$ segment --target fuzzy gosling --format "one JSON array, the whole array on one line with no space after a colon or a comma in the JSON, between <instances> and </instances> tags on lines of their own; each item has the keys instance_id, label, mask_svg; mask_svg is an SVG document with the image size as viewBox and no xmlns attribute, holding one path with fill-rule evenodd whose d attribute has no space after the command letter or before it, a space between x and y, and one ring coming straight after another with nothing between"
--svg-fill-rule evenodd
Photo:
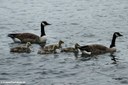
<instances>
[{"instance_id":1,"label":"fuzzy gosling","mask_svg":"<svg viewBox=\"0 0 128 85\"><path fill-rule=\"evenodd\" d=\"M46 49L44 48L38 51L38 54L48 54L57 53L56 50L58 48L55 44L55 46L53 46L53 48Z\"/></svg>"},{"instance_id":2,"label":"fuzzy gosling","mask_svg":"<svg viewBox=\"0 0 128 85\"><path fill-rule=\"evenodd\" d=\"M18 46L10 49L10 52L21 53L30 53L31 51L29 47L31 46L31 43L29 42L27 42L25 46Z\"/></svg>"},{"instance_id":3,"label":"fuzzy gosling","mask_svg":"<svg viewBox=\"0 0 128 85\"><path fill-rule=\"evenodd\" d=\"M47 49L45 50L53 48L55 45L57 48L58 49L62 48L62 44L65 43L61 40L56 44L49 45L44 47L43 49Z\"/></svg>"},{"instance_id":4,"label":"fuzzy gosling","mask_svg":"<svg viewBox=\"0 0 128 85\"><path fill-rule=\"evenodd\" d=\"M80 46L77 42L74 47L72 47L62 48L61 52L78 52L78 47Z\"/></svg>"},{"instance_id":5,"label":"fuzzy gosling","mask_svg":"<svg viewBox=\"0 0 128 85\"><path fill-rule=\"evenodd\" d=\"M42 47L42 49L38 51L38 54L43 54L52 53L56 53L56 49L58 49L62 48L62 44L65 43L61 40L56 44L54 44Z\"/></svg>"}]
</instances>

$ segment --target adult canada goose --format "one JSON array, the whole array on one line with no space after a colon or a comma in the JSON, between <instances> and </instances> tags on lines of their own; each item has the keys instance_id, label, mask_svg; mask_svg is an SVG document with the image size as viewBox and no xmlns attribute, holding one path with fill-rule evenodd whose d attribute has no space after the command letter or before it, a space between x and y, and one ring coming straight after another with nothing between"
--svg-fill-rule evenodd
<instances>
[{"instance_id":1,"label":"adult canada goose","mask_svg":"<svg viewBox=\"0 0 128 85\"><path fill-rule=\"evenodd\" d=\"M62 46L60 46L64 43L61 39L57 44L54 44L42 47L41 51L42 50L41 52L39 49L38 53L45 51L43 52L46 53L44 52L48 53L46 52L50 53L49 52L51 53L51 50L53 53L53 50L56 54L56 49L60 49L61 48L62 50ZM43 53L42 52L42 54L43 54Z\"/></svg>"},{"instance_id":2,"label":"adult canada goose","mask_svg":"<svg viewBox=\"0 0 128 85\"><path fill-rule=\"evenodd\" d=\"M57 53L56 50L58 48L55 44L55 46L52 47L54 48L51 48L47 49L43 48L37 52L39 53L37 54L46 54Z\"/></svg>"},{"instance_id":3,"label":"adult canada goose","mask_svg":"<svg viewBox=\"0 0 128 85\"><path fill-rule=\"evenodd\" d=\"M45 34L46 36L45 32L44 27L48 25L52 25L46 22L47 21L42 21L41 24L41 35L39 36L32 33L16 33L8 34L8 37L11 37L14 42L18 42L16 40L16 38L20 40L22 44L23 43L28 43L26 42L37 43L38 44L39 42L39 44L43 42L47 42L45 41L47 40Z\"/></svg>"},{"instance_id":4,"label":"adult canada goose","mask_svg":"<svg viewBox=\"0 0 128 85\"><path fill-rule=\"evenodd\" d=\"M62 48L61 52L78 52L78 47L80 46L77 42L74 47L72 47Z\"/></svg>"},{"instance_id":5,"label":"adult canada goose","mask_svg":"<svg viewBox=\"0 0 128 85\"><path fill-rule=\"evenodd\" d=\"M95 55L107 53L111 53L111 54L115 52L116 52L115 44L116 40L117 37L122 36L119 32L115 32L113 35L112 40L110 46L111 47L102 46L104 45L94 44L90 45L80 46L78 47L81 51L83 54L91 55Z\"/></svg>"},{"instance_id":6,"label":"adult canada goose","mask_svg":"<svg viewBox=\"0 0 128 85\"><path fill-rule=\"evenodd\" d=\"M30 53L31 51L29 47L31 46L31 43L29 42L27 42L25 46L21 46L15 47L10 49L10 53L11 52L24 53Z\"/></svg>"}]
</instances>

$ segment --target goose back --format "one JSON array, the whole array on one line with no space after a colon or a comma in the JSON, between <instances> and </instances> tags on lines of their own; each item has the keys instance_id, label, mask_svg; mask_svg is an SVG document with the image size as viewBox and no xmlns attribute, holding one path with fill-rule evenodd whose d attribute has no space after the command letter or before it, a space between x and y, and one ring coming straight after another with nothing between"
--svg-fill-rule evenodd
<instances>
[{"instance_id":1,"label":"goose back","mask_svg":"<svg viewBox=\"0 0 128 85\"><path fill-rule=\"evenodd\" d=\"M95 55L102 54L106 53L111 52L111 49L105 46L97 44L95 44L91 45L81 46L78 48L82 51L92 52L91 53L91 55Z\"/></svg>"}]
</instances>

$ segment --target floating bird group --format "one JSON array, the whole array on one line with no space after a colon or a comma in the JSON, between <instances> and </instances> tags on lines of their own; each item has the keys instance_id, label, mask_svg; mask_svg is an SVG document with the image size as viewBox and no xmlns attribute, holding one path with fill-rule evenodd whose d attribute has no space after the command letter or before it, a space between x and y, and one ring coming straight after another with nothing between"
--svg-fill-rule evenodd
<instances>
[{"instance_id":1,"label":"floating bird group","mask_svg":"<svg viewBox=\"0 0 128 85\"><path fill-rule=\"evenodd\" d=\"M91 55L96 55L108 53L114 54L112 53L116 52L116 46L115 48L116 44L115 46L116 38L122 36L124 36L118 32L114 32L113 37L112 35L112 40L110 46L111 47L107 47L103 45L98 44L94 44L86 45L82 46L77 43L73 46L75 47L70 47L64 48L63 49L62 44L64 44L64 41L61 40L56 44L47 45L41 46L41 50L40 48L37 53L40 54L48 54L57 53L57 51L55 50L59 49L61 53L62 52L77 52L81 51L82 54ZM44 27L48 25L52 25L46 22L47 21L42 21L41 24L41 35L39 36L35 34L31 33L14 33L8 34L8 37L12 38L12 39L15 43L19 42L19 41L16 41L16 39L19 39L21 44L22 43L26 43L26 45L24 46L18 46L10 49L10 52L25 53L30 53L31 51L32 50L28 47L32 46L30 45L34 43L35 44L40 44L45 43L47 39L46 40L46 36L45 32Z\"/></svg>"}]
</instances>

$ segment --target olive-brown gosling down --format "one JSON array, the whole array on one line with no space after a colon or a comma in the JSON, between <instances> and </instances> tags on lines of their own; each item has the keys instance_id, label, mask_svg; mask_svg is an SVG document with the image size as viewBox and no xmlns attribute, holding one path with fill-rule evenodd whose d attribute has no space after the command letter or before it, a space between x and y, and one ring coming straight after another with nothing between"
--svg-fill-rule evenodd
<instances>
[{"instance_id":1,"label":"olive-brown gosling down","mask_svg":"<svg viewBox=\"0 0 128 85\"><path fill-rule=\"evenodd\" d=\"M38 54L43 54L47 53L45 54L50 53L54 53L52 52L56 53L56 49L62 49L62 44L65 43L61 40L56 44L54 44L42 47L38 52Z\"/></svg>"},{"instance_id":2,"label":"olive-brown gosling down","mask_svg":"<svg viewBox=\"0 0 128 85\"><path fill-rule=\"evenodd\" d=\"M25 46L18 46L10 49L10 52L21 53L30 53L31 51L29 47L31 46L31 43L29 42L27 42Z\"/></svg>"},{"instance_id":3,"label":"olive-brown gosling down","mask_svg":"<svg viewBox=\"0 0 128 85\"><path fill-rule=\"evenodd\" d=\"M78 52L78 47L80 46L77 42L74 47L72 47L62 48L61 52Z\"/></svg>"},{"instance_id":4,"label":"olive-brown gosling down","mask_svg":"<svg viewBox=\"0 0 128 85\"><path fill-rule=\"evenodd\" d=\"M56 50L58 48L55 44L55 46L53 46L53 48L46 49L44 48L38 51L38 54L53 54L57 53Z\"/></svg>"}]
</instances>

